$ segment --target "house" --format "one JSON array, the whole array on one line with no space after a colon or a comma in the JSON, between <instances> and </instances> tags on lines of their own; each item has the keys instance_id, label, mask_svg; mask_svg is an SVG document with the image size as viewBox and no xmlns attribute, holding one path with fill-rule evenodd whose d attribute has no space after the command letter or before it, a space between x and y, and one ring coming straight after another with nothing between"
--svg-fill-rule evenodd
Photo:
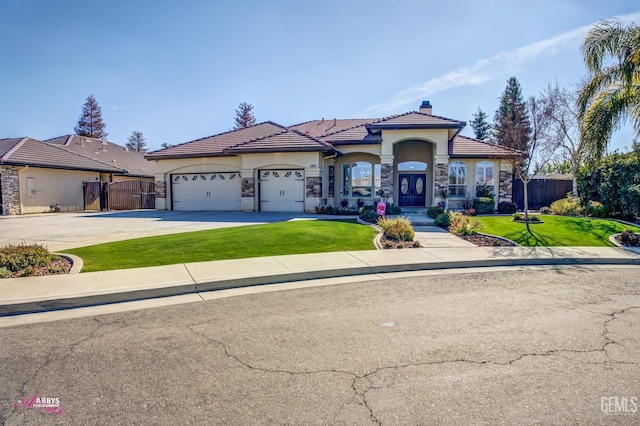
<instances>
[{"instance_id":1,"label":"house","mask_svg":"<svg viewBox=\"0 0 640 426\"><path fill-rule=\"evenodd\" d=\"M425 100L419 110L380 119L320 119L287 127L268 121L243 129L235 130L184 143L147 154L145 158L157 162L156 187L156 208L171 210L313 211L316 205L339 205L345 198L351 206L359 200L372 203L381 193L383 198L404 208L420 208L441 202L448 190L450 208L461 208L464 201L475 196L476 186L487 185L493 188L497 201L511 200L513 151L500 146L459 135L467 123L432 114L432 105Z\"/></svg>"},{"instance_id":2,"label":"house","mask_svg":"<svg viewBox=\"0 0 640 426\"><path fill-rule=\"evenodd\" d=\"M75 136L66 136L43 142L32 138L16 138L0 139L0 198L1 214L8 215L48 212L52 206L61 211L75 211L89 209L100 209L101 199L101 191L103 183L133 180L144 180L152 182L154 174L154 164L147 162L141 154L125 150L125 148L107 141ZM89 197L96 201L93 205L88 206Z\"/></svg>"}]
</instances>

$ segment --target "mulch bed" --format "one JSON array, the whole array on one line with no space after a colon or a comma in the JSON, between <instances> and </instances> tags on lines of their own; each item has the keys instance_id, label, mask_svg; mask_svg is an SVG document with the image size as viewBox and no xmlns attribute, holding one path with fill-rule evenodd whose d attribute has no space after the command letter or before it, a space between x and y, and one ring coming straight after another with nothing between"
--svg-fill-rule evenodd
<instances>
[{"instance_id":1,"label":"mulch bed","mask_svg":"<svg viewBox=\"0 0 640 426\"><path fill-rule=\"evenodd\" d=\"M420 248L415 246L413 241L401 241L403 242L386 239L383 235L380 239L380 246L384 249L392 249L415 248Z\"/></svg>"},{"instance_id":2,"label":"mulch bed","mask_svg":"<svg viewBox=\"0 0 640 426\"><path fill-rule=\"evenodd\" d=\"M475 234L470 236L461 236L459 237L474 244L478 246L485 247L510 246L517 246L514 243L503 240L499 238L488 236Z\"/></svg>"},{"instance_id":3,"label":"mulch bed","mask_svg":"<svg viewBox=\"0 0 640 426\"><path fill-rule=\"evenodd\" d=\"M30 276L40 276L62 274L67 274L70 272L72 265L70 261L65 258L61 257L59 260L51 262L48 266L40 267L31 267L29 271L22 270L17 272L6 278L14 278Z\"/></svg>"}]
</instances>

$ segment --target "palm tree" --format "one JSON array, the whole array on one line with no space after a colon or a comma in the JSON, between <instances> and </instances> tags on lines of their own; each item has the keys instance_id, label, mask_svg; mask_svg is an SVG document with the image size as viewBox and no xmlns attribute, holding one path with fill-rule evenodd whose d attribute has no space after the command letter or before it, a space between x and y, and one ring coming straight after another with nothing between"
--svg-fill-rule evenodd
<instances>
[{"instance_id":1,"label":"palm tree","mask_svg":"<svg viewBox=\"0 0 640 426\"><path fill-rule=\"evenodd\" d=\"M589 30L584 39L581 48L585 64L590 74L589 79L580 92L578 102L579 114L583 121L582 135L584 139L586 151L592 159L598 158L605 152L612 134L624 122L629 119L637 132L640 134L640 28L634 24L624 27L620 21L613 20L598 22Z\"/></svg>"}]
</instances>

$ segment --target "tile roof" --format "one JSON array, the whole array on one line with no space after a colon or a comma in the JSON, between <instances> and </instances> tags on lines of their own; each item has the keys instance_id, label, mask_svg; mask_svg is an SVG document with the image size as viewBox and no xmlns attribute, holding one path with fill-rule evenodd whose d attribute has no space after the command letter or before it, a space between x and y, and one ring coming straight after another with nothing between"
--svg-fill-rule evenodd
<instances>
[{"instance_id":1,"label":"tile roof","mask_svg":"<svg viewBox=\"0 0 640 426\"><path fill-rule=\"evenodd\" d=\"M0 164L17 165L25 165L37 167L76 170L121 173L126 172L126 170L105 162L99 161L80 154L75 153L58 146L30 138L23 138L19 139L0 139Z\"/></svg>"},{"instance_id":2,"label":"tile roof","mask_svg":"<svg viewBox=\"0 0 640 426\"><path fill-rule=\"evenodd\" d=\"M112 164L127 171L125 174L131 176L138 176L153 177L157 167L155 162L147 161L143 155L137 152L129 150L124 147L114 143L104 140L73 135L66 135L43 141L46 143L62 147L67 150L107 163Z\"/></svg>"},{"instance_id":3,"label":"tile roof","mask_svg":"<svg viewBox=\"0 0 640 426\"><path fill-rule=\"evenodd\" d=\"M323 137L332 134L357 127L374 122L380 119L344 119L314 120L287 127L293 130L297 130L301 132L317 138Z\"/></svg>"},{"instance_id":4,"label":"tile roof","mask_svg":"<svg viewBox=\"0 0 640 426\"><path fill-rule=\"evenodd\" d=\"M267 121L248 128L233 130L173 146L146 154L146 158L152 160L193 157L203 157L224 156L229 154L225 153L225 149L243 143L279 133L285 131L285 127L275 123Z\"/></svg>"},{"instance_id":5,"label":"tile roof","mask_svg":"<svg viewBox=\"0 0 640 426\"><path fill-rule=\"evenodd\" d=\"M412 111L403 114L387 117L369 125L367 127L371 129L382 129L387 127L402 128L419 128L423 127L434 128L461 128L465 126L466 122L451 119L444 117L426 114L420 112Z\"/></svg>"},{"instance_id":6,"label":"tile roof","mask_svg":"<svg viewBox=\"0 0 640 426\"><path fill-rule=\"evenodd\" d=\"M517 151L498 145L494 143L480 140L460 135L457 135L449 142L448 149L449 156L453 158L508 158L519 154Z\"/></svg>"},{"instance_id":7,"label":"tile roof","mask_svg":"<svg viewBox=\"0 0 640 426\"><path fill-rule=\"evenodd\" d=\"M224 152L233 153L281 152L298 152L302 151L323 152L333 150L333 147L329 144L296 130L286 130L279 133L239 144L224 150Z\"/></svg>"}]
</instances>

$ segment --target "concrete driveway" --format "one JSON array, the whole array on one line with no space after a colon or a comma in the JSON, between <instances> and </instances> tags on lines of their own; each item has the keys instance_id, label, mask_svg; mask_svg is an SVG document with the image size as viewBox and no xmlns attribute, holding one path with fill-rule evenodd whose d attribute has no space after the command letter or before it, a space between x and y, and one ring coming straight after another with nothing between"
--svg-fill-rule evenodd
<instances>
[{"instance_id":1,"label":"concrete driveway","mask_svg":"<svg viewBox=\"0 0 640 426\"><path fill-rule=\"evenodd\" d=\"M229 227L303 219L315 219L317 215L300 213L244 212L184 212L149 210L138 210L119 212L90 212L46 214L18 216L0 216L0 245L27 243L42 243L51 251L61 251L67 249L101 243L150 236Z\"/></svg>"}]
</instances>

